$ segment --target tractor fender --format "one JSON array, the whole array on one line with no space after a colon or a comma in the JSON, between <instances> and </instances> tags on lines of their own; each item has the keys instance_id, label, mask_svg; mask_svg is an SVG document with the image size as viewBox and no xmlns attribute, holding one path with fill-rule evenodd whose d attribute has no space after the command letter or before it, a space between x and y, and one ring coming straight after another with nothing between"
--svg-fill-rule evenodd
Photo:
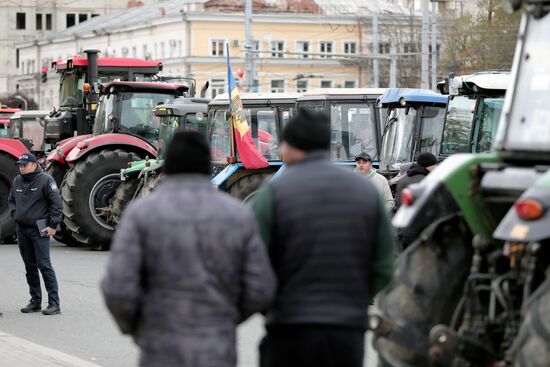
<instances>
[{"instance_id":1,"label":"tractor fender","mask_svg":"<svg viewBox=\"0 0 550 367\"><path fill-rule=\"evenodd\" d=\"M59 142L54 149L51 150L47 157L47 161L54 161L64 165L66 164L65 158L74 147L81 141L87 139L93 135L89 134L86 134L65 139Z\"/></svg>"},{"instance_id":2,"label":"tractor fender","mask_svg":"<svg viewBox=\"0 0 550 367\"><path fill-rule=\"evenodd\" d=\"M273 173L279 170L284 163L279 161L272 161L274 162L269 162L269 166L265 168L254 170L249 170L245 169L243 163L233 163L228 165L220 172L216 176L211 179L211 183L223 191L227 191L231 185L243 177L258 173Z\"/></svg>"},{"instance_id":3,"label":"tractor fender","mask_svg":"<svg viewBox=\"0 0 550 367\"><path fill-rule=\"evenodd\" d=\"M155 147L141 139L127 134L118 134L108 134L89 137L88 139L83 140L72 149L65 159L70 164L74 164L74 162L83 158L95 151L104 149L106 147L115 147L124 148L131 152L134 152L143 157L148 156L155 159L157 156L157 151Z\"/></svg>"},{"instance_id":4,"label":"tractor fender","mask_svg":"<svg viewBox=\"0 0 550 367\"><path fill-rule=\"evenodd\" d=\"M4 152L12 156L17 159L21 155L24 153L28 153L29 151L21 141L14 139L0 138L0 152Z\"/></svg>"}]
</instances>

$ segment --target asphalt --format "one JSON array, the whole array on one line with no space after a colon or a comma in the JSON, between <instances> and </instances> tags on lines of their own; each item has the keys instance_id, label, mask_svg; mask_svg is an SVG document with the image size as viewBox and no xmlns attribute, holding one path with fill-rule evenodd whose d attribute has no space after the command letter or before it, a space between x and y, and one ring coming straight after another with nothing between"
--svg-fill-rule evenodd
<instances>
[{"instance_id":1,"label":"asphalt","mask_svg":"<svg viewBox=\"0 0 550 367\"><path fill-rule=\"evenodd\" d=\"M57 273L60 291L62 314L54 316L45 316L40 313L24 314L18 310L29 301L28 289L25 279L24 268L17 245L0 245L0 311L4 314L0 319L0 367L54 366L71 367L125 367L137 365L138 351L130 338L121 335L104 305L99 289L99 283L104 271L109 253L78 248L70 248L54 242L52 246L52 261ZM258 362L257 347L264 333L262 316L255 316L239 327L238 336L239 367L256 367ZM365 366L376 366L376 356L368 342ZM44 291L44 308L47 299Z\"/></svg>"}]
</instances>

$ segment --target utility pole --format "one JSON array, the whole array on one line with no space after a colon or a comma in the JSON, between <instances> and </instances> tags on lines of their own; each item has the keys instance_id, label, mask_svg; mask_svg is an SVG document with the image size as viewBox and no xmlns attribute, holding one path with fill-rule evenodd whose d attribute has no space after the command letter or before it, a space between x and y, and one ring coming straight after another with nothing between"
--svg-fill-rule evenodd
<instances>
[{"instance_id":1,"label":"utility pole","mask_svg":"<svg viewBox=\"0 0 550 367\"><path fill-rule=\"evenodd\" d=\"M422 35L421 52L422 56L421 69L421 89L429 89L429 31L430 30L429 23L429 0L422 0Z\"/></svg>"},{"instance_id":2,"label":"utility pole","mask_svg":"<svg viewBox=\"0 0 550 367\"><path fill-rule=\"evenodd\" d=\"M255 77L254 58L253 47L252 24L252 0L245 0L245 46L244 44L245 52L245 91L252 92L254 85Z\"/></svg>"},{"instance_id":3,"label":"utility pole","mask_svg":"<svg viewBox=\"0 0 550 367\"><path fill-rule=\"evenodd\" d=\"M432 78L431 89L435 91L437 86L437 56L438 58L437 49L437 16L438 6L437 2L432 0L432 26L431 35L432 51L431 55L432 59Z\"/></svg>"},{"instance_id":4,"label":"utility pole","mask_svg":"<svg viewBox=\"0 0 550 367\"><path fill-rule=\"evenodd\" d=\"M379 88L379 61L378 57L379 53L379 30L378 17L378 13L376 10L372 15L373 40L373 50L372 50L374 58L373 59L373 88Z\"/></svg>"}]
</instances>

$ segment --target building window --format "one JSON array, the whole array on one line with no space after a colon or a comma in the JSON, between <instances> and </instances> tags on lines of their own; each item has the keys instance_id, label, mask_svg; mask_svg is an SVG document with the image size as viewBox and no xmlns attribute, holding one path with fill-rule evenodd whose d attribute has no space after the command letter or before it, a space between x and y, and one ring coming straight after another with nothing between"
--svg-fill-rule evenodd
<instances>
[{"instance_id":1,"label":"building window","mask_svg":"<svg viewBox=\"0 0 550 367\"><path fill-rule=\"evenodd\" d=\"M137 48L138 47L134 46L132 48L132 57L137 58Z\"/></svg>"},{"instance_id":2,"label":"building window","mask_svg":"<svg viewBox=\"0 0 550 367\"><path fill-rule=\"evenodd\" d=\"M357 54L357 43L355 42L344 42L344 54Z\"/></svg>"},{"instance_id":3,"label":"building window","mask_svg":"<svg viewBox=\"0 0 550 367\"><path fill-rule=\"evenodd\" d=\"M93 18L99 16L99 14L91 14L91 16L89 17Z\"/></svg>"},{"instance_id":4,"label":"building window","mask_svg":"<svg viewBox=\"0 0 550 367\"><path fill-rule=\"evenodd\" d=\"M390 44L391 43L380 43L379 46L379 54L389 54L391 49Z\"/></svg>"},{"instance_id":5,"label":"building window","mask_svg":"<svg viewBox=\"0 0 550 367\"><path fill-rule=\"evenodd\" d=\"M333 42L331 41L321 41L319 51L320 49L321 58L330 58L329 54L332 54L333 52Z\"/></svg>"},{"instance_id":6,"label":"building window","mask_svg":"<svg viewBox=\"0 0 550 367\"><path fill-rule=\"evenodd\" d=\"M165 44L166 43L162 42L160 44L160 57L161 59L165 58Z\"/></svg>"},{"instance_id":7,"label":"building window","mask_svg":"<svg viewBox=\"0 0 550 367\"><path fill-rule=\"evenodd\" d=\"M16 13L16 29L18 30L22 30L26 29L26 14L24 13Z\"/></svg>"},{"instance_id":8,"label":"building window","mask_svg":"<svg viewBox=\"0 0 550 367\"><path fill-rule=\"evenodd\" d=\"M305 92L308 90L309 82L308 80L298 80L296 83L296 92L301 93Z\"/></svg>"},{"instance_id":9,"label":"building window","mask_svg":"<svg viewBox=\"0 0 550 367\"><path fill-rule=\"evenodd\" d=\"M211 56L223 57L224 55L224 47L225 41L221 39L213 39L211 42Z\"/></svg>"},{"instance_id":10,"label":"building window","mask_svg":"<svg viewBox=\"0 0 550 367\"><path fill-rule=\"evenodd\" d=\"M41 13L37 13L36 16L36 30L42 30L43 25L42 24L42 15Z\"/></svg>"},{"instance_id":11,"label":"building window","mask_svg":"<svg viewBox=\"0 0 550 367\"><path fill-rule=\"evenodd\" d=\"M283 52L284 50L284 41L273 41L272 40L270 49L271 53L271 57L276 58L283 58L284 56Z\"/></svg>"},{"instance_id":12,"label":"building window","mask_svg":"<svg viewBox=\"0 0 550 367\"><path fill-rule=\"evenodd\" d=\"M46 30L52 30L52 14L46 14Z\"/></svg>"},{"instance_id":13,"label":"building window","mask_svg":"<svg viewBox=\"0 0 550 367\"><path fill-rule=\"evenodd\" d=\"M344 87L347 88L355 88L356 86L356 81L345 81L344 83Z\"/></svg>"},{"instance_id":14,"label":"building window","mask_svg":"<svg viewBox=\"0 0 550 367\"><path fill-rule=\"evenodd\" d=\"M20 64L20 50L18 49L16 49L16 67L19 68Z\"/></svg>"},{"instance_id":15,"label":"building window","mask_svg":"<svg viewBox=\"0 0 550 367\"><path fill-rule=\"evenodd\" d=\"M296 44L296 52L298 53L297 57L300 58L307 58L311 57L307 54L309 54L311 50L310 43L309 41L297 41Z\"/></svg>"},{"instance_id":16,"label":"building window","mask_svg":"<svg viewBox=\"0 0 550 367\"><path fill-rule=\"evenodd\" d=\"M322 80L320 84L320 88L332 88L333 84L333 81L331 80Z\"/></svg>"},{"instance_id":17,"label":"building window","mask_svg":"<svg viewBox=\"0 0 550 367\"><path fill-rule=\"evenodd\" d=\"M88 19L88 15L86 14L79 14L79 23L85 22Z\"/></svg>"},{"instance_id":18,"label":"building window","mask_svg":"<svg viewBox=\"0 0 550 367\"><path fill-rule=\"evenodd\" d=\"M143 52L142 58L143 57L145 59L149 59L151 58L148 52L148 47L145 43L142 48Z\"/></svg>"},{"instance_id":19,"label":"building window","mask_svg":"<svg viewBox=\"0 0 550 367\"><path fill-rule=\"evenodd\" d=\"M261 42L257 40L253 40L252 50L254 51L254 57L256 58L260 57L261 51Z\"/></svg>"},{"instance_id":20,"label":"building window","mask_svg":"<svg viewBox=\"0 0 550 367\"><path fill-rule=\"evenodd\" d=\"M66 14L66 28L67 28L71 27L75 25L75 14L69 13L70 14Z\"/></svg>"},{"instance_id":21,"label":"building window","mask_svg":"<svg viewBox=\"0 0 550 367\"><path fill-rule=\"evenodd\" d=\"M222 94L226 92L225 87L225 79L211 79L210 81L210 85L212 96L212 98L215 98L218 94Z\"/></svg>"},{"instance_id":22,"label":"building window","mask_svg":"<svg viewBox=\"0 0 550 367\"><path fill-rule=\"evenodd\" d=\"M278 79L276 80L271 80L271 87L270 89L271 93L281 93L285 92L285 81L282 79Z\"/></svg>"}]
</instances>

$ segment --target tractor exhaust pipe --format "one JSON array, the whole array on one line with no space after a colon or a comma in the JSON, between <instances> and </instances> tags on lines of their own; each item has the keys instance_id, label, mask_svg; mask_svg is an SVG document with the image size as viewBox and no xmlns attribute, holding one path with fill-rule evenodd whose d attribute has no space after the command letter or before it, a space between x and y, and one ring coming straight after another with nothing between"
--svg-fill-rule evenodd
<instances>
[{"instance_id":1,"label":"tractor exhaust pipe","mask_svg":"<svg viewBox=\"0 0 550 367\"><path fill-rule=\"evenodd\" d=\"M97 63L98 53L101 51L94 49L91 49L83 51L87 54L87 76L88 82L90 85L94 85L98 80L98 72Z\"/></svg>"},{"instance_id":2,"label":"tractor exhaust pipe","mask_svg":"<svg viewBox=\"0 0 550 367\"><path fill-rule=\"evenodd\" d=\"M204 85L202 87L200 92L200 96L201 98L205 98L207 89L208 89L209 85L209 81L206 81Z\"/></svg>"}]
</instances>

